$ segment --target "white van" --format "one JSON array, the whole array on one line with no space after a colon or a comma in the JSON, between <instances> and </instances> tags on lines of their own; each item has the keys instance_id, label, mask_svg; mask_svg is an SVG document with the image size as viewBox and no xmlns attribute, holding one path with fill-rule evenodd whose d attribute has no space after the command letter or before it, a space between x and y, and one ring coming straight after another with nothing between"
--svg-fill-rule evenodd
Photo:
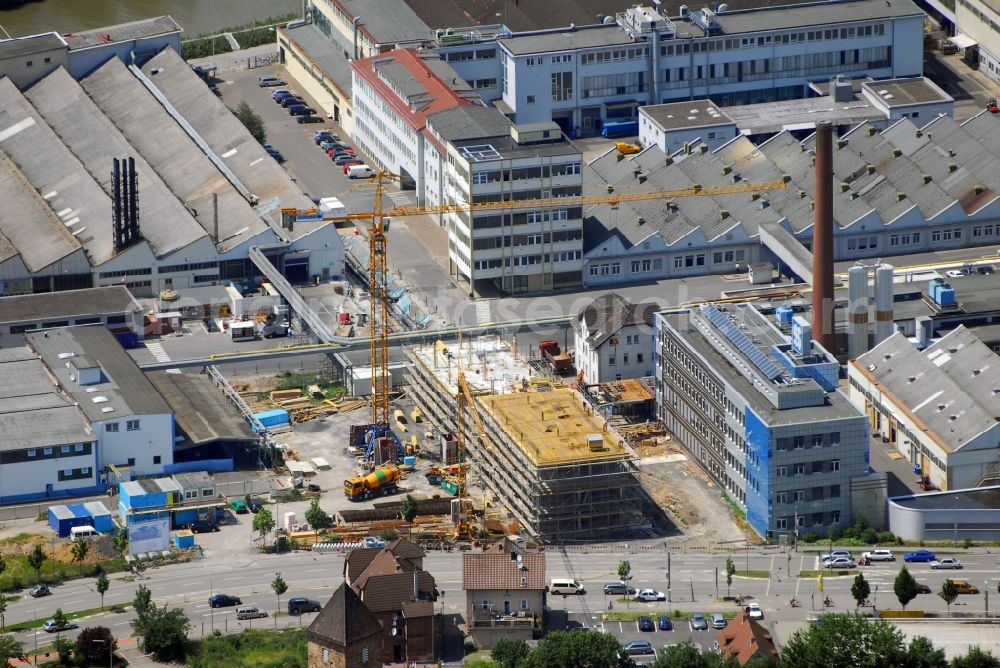
<instances>
[{"instance_id":1,"label":"white van","mask_svg":"<svg viewBox=\"0 0 1000 668\"><path fill-rule=\"evenodd\" d=\"M267 617L269 613L260 610L256 607L250 606L244 606L236 608L236 618L241 620L246 619L260 618Z\"/></svg>"},{"instance_id":2,"label":"white van","mask_svg":"<svg viewBox=\"0 0 1000 668\"><path fill-rule=\"evenodd\" d=\"M351 179L362 178L369 178L374 175L374 171L367 165L362 164L360 165L353 165L348 168L347 176Z\"/></svg>"},{"instance_id":3,"label":"white van","mask_svg":"<svg viewBox=\"0 0 1000 668\"><path fill-rule=\"evenodd\" d=\"M582 584L574 579L553 579L550 584L549 590L551 594L570 595L581 595L585 594L585 590Z\"/></svg>"},{"instance_id":4,"label":"white van","mask_svg":"<svg viewBox=\"0 0 1000 668\"><path fill-rule=\"evenodd\" d=\"M101 535L91 526L79 526L71 528L70 537L72 542L76 542L90 537L93 537Z\"/></svg>"}]
</instances>

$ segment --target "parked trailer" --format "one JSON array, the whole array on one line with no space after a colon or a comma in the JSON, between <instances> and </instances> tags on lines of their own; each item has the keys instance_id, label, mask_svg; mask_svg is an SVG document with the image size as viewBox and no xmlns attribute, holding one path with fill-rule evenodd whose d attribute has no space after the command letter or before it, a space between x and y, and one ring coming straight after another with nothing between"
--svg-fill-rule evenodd
<instances>
[{"instance_id":1,"label":"parked trailer","mask_svg":"<svg viewBox=\"0 0 1000 668\"><path fill-rule=\"evenodd\" d=\"M605 121L602 127L601 136L608 138L630 136L638 135L638 120L624 120L622 121Z\"/></svg>"}]
</instances>

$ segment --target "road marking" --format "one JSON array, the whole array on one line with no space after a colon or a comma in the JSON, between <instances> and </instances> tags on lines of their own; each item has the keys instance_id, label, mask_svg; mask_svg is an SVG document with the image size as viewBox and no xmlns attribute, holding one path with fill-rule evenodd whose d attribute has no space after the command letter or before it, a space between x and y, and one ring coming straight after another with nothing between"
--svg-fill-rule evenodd
<instances>
[{"instance_id":1,"label":"road marking","mask_svg":"<svg viewBox=\"0 0 1000 668\"><path fill-rule=\"evenodd\" d=\"M125 622L119 622L112 625L114 626L130 625L132 621L123 621Z\"/></svg>"},{"instance_id":2,"label":"road marking","mask_svg":"<svg viewBox=\"0 0 1000 668\"><path fill-rule=\"evenodd\" d=\"M305 573L320 572L329 572L329 569L309 569L304 571Z\"/></svg>"},{"instance_id":3,"label":"road marking","mask_svg":"<svg viewBox=\"0 0 1000 668\"><path fill-rule=\"evenodd\" d=\"M241 581L246 579L246 576L242 576L238 577L226 578L221 581L225 582L236 581Z\"/></svg>"},{"instance_id":4,"label":"road marking","mask_svg":"<svg viewBox=\"0 0 1000 668\"><path fill-rule=\"evenodd\" d=\"M476 311L476 316L477 324L484 324L490 322L491 315L490 314L489 303L484 301L478 301L475 303Z\"/></svg>"},{"instance_id":5,"label":"road marking","mask_svg":"<svg viewBox=\"0 0 1000 668\"><path fill-rule=\"evenodd\" d=\"M82 599L78 599L78 600L69 601L64 604L65 605L71 605L82 602L83 601Z\"/></svg>"},{"instance_id":6,"label":"road marking","mask_svg":"<svg viewBox=\"0 0 1000 668\"><path fill-rule=\"evenodd\" d=\"M163 348L162 344L159 342L153 341L155 342L145 342L145 346L157 361L158 362L165 363L171 361L171 359Z\"/></svg>"}]
</instances>

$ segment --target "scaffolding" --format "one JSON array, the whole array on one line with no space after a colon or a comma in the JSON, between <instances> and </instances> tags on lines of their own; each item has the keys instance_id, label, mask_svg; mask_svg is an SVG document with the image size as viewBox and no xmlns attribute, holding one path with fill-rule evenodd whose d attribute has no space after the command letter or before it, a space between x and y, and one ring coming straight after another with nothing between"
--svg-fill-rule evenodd
<instances>
[{"instance_id":1,"label":"scaffolding","mask_svg":"<svg viewBox=\"0 0 1000 668\"><path fill-rule=\"evenodd\" d=\"M554 388L549 391L477 396L489 447L484 449L470 442L470 458L479 472L482 483L522 524L530 533L552 541L604 539L622 535L638 529L643 522L641 489L636 473L634 453L608 426L602 417L595 415L583 397L569 388Z\"/></svg>"}]
</instances>

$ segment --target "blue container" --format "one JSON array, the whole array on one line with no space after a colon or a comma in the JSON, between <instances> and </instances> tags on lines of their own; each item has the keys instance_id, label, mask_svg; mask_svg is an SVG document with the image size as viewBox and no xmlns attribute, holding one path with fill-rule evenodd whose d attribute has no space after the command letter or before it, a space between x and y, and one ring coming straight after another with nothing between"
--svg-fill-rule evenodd
<instances>
[{"instance_id":1,"label":"blue container","mask_svg":"<svg viewBox=\"0 0 1000 668\"><path fill-rule=\"evenodd\" d=\"M793 309L789 306L779 306L775 312L777 321L779 325L790 325L793 318Z\"/></svg>"},{"instance_id":2,"label":"blue container","mask_svg":"<svg viewBox=\"0 0 1000 668\"><path fill-rule=\"evenodd\" d=\"M124 348L129 349L138 347L139 343L138 335L134 332L124 332L115 334L115 337Z\"/></svg>"},{"instance_id":3,"label":"blue container","mask_svg":"<svg viewBox=\"0 0 1000 668\"><path fill-rule=\"evenodd\" d=\"M195 536L190 530L182 530L173 532L173 537L174 547L178 549L190 548L195 546Z\"/></svg>"},{"instance_id":4,"label":"blue container","mask_svg":"<svg viewBox=\"0 0 1000 668\"><path fill-rule=\"evenodd\" d=\"M290 423L289 413L286 410L278 408L261 412L254 415L259 422L266 427L276 426Z\"/></svg>"},{"instance_id":5,"label":"blue container","mask_svg":"<svg viewBox=\"0 0 1000 668\"><path fill-rule=\"evenodd\" d=\"M937 302L942 305L954 305L956 302L955 293L955 289L949 286L942 286L938 292L938 298Z\"/></svg>"},{"instance_id":6,"label":"blue container","mask_svg":"<svg viewBox=\"0 0 1000 668\"><path fill-rule=\"evenodd\" d=\"M621 121L608 121L604 122L601 133L603 137L609 138L636 135L638 134L638 120L623 120Z\"/></svg>"},{"instance_id":7,"label":"blue container","mask_svg":"<svg viewBox=\"0 0 1000 668\"><path fill-rule=\"evenodd\" d=\"M416 458L416 456L404 456L403 461L404 465L411 466L415 466Z\"/></svg>"}]
</instances>

